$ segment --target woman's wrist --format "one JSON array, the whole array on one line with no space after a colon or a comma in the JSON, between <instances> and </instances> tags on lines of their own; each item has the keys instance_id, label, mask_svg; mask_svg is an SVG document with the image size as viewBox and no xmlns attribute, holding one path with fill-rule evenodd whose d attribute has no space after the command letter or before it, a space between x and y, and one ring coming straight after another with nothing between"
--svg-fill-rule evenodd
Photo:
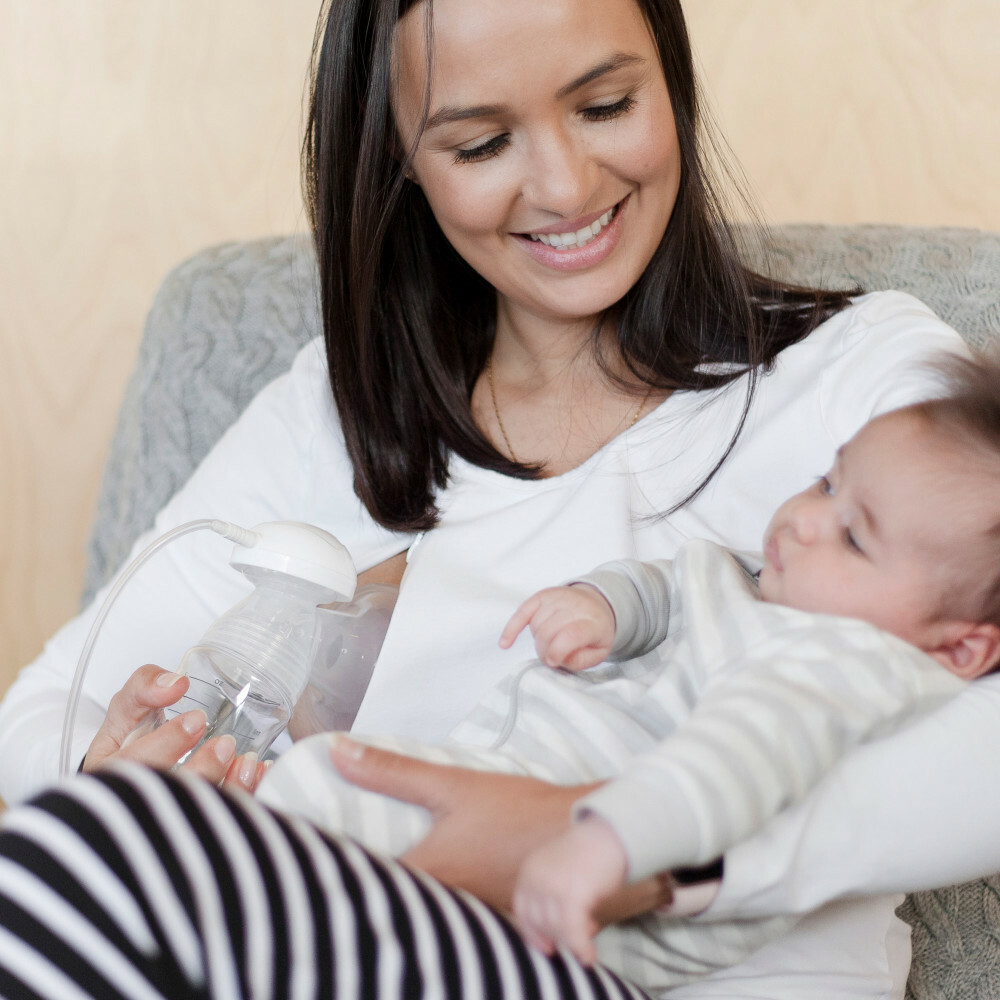
<instances>
[{"instance_id":1,"label":"woman's wrist","mask_svg":"<svg viewBox=\"0 0 1000 1000\"><path fill-rule=\"evenodd\" d=\"M668 874L672 897L668 904L658 907L656 911L659 916L680 917L693 916L704 912L712 903L720 891L724 872L724 859L720 858L708 865L696 867L678 868Z\"/></svg>"}]
</instances>

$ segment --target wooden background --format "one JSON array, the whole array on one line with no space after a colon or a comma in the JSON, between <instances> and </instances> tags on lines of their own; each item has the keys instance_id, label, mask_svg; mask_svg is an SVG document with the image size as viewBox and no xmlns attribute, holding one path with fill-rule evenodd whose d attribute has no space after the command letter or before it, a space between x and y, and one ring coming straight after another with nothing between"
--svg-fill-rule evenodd
<instances>
[{"instance_id":1,"label":"wooden background","mask_svg":"<svg viewBox=\"0 0 1000 1000\"><path fill-rule=\"evenodd\" d=\"M302 228L297 162L305 70L317 0L0 0L0 637L0 692L55 628L74 612L82 574L84 545L108 440L149 303L161 277L174 264L205 245ZM710 102L768 217L776 221L880 222L1000 227L1000 0L688 0L689 19Z\"/></svg>"}]
</instances>

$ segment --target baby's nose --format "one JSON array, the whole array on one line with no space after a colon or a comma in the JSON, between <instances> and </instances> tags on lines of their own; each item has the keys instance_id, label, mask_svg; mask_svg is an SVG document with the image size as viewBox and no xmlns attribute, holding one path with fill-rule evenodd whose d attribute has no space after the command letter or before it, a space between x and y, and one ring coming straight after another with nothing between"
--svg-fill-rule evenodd
<instances>
[{"instance_id":1,"label":"baby's nose","mask_svg":"<svg viewBox=\"0 0 1000 1000\"><path fill-rule=\"evenodd\" d=\"M802 544L812 544L821 537L824 519L824 513L820 504L810 500L805 500L797 505L792 514L792 524L797 540Z\"/></svg>"}]
</instances>

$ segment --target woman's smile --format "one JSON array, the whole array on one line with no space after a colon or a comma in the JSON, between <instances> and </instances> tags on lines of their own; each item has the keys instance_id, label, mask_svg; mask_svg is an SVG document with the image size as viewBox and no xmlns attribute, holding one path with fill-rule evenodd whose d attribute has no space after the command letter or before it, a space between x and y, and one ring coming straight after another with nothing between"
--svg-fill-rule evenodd
<instances>
[{"instance_id":1,"label":"woman's smile","mask_svg":"<svg viewBox=\"0 0 1000 1000\"><path fill-rule=\"evenodd\" d=\"M622 231L625 210L628 196L623 200L600 214L593 221L576 220L571 223L558 223L529 233L515 234L520 240L525 251L538 263L556 270L576 270L593 267L607 258L617 245Z\"/></svg>"}]
</instances>

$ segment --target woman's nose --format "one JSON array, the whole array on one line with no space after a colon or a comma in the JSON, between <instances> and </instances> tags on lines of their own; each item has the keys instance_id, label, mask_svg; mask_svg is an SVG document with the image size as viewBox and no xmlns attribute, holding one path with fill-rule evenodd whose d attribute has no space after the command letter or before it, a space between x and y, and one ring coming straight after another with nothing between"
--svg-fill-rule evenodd
<instances>
[{"instance_id":1,"label":"woman's nose","mask_svg":"<svg viewBox=\"0 0 1000 1000\"><path fill-rule=\"evenodd\" d=\"M534 141L524 184L524 195L532 206L541 210L554 213L568 220L577 218L595 207L590 202L599 182L599 169L586 145L565 132L555 132Z\"/></svg>"}]
</instances>

